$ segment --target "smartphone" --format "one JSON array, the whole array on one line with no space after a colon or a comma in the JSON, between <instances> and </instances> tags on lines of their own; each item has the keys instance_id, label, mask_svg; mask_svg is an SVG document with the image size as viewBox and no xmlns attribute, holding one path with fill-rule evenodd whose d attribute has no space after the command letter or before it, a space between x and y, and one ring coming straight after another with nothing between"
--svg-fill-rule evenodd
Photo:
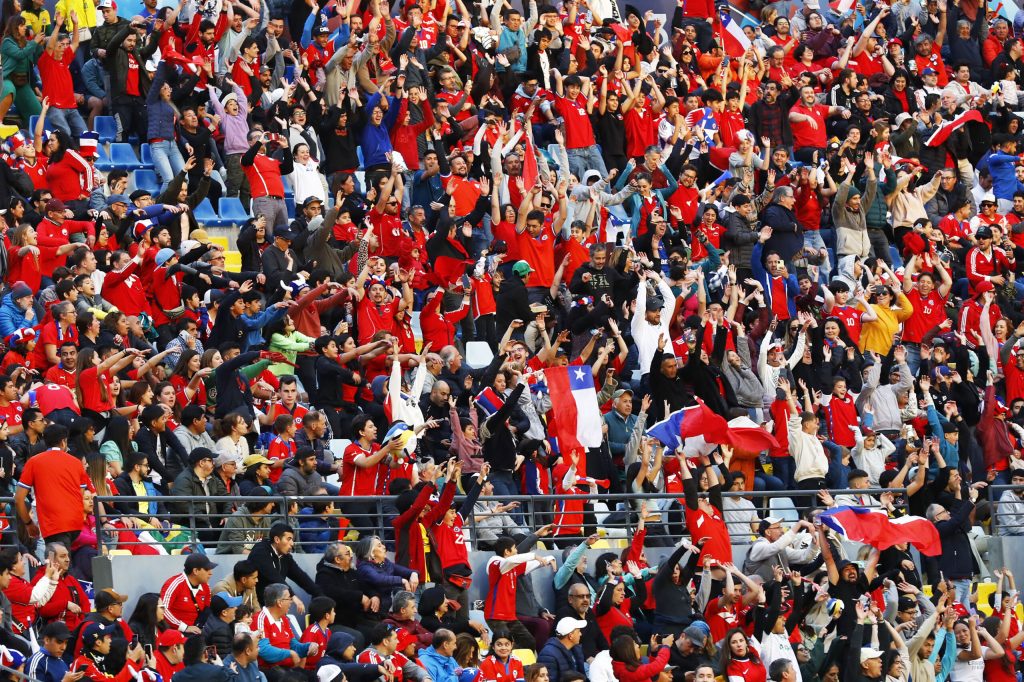
<instances>
[{"instance_id":1,"label":"smartphone","mask_svg":"<svg viewBox=\"0 0 1024 682\"><path fill-rule=\"evenodd\" d=\"M145 644L143 648L144 648L145 654L147 658L152 658L153 654L153 648L151 644Z\"/></svg>"},{"instance_id":2,"label":"smartphone","mask_svg":"<svg viewBox=\"0 0 1024 682\"><path fill-rule=\"evenodd\" d=\"M136 633L133 637L130 644L129 649L134 649L138 647L140 642L139 637Z\"/></svg>"},{"instance_id":3,"label":"smartphone","mask_svg":"<svg viewBox=\"0 0 1024 682\"><path fill-rule=\"evenodd\" d=\"M206 647L205 651L206 655L208 661L213 661L217 659L218 655L216 646L211 645Z\"/></svg>"}]
</instances>

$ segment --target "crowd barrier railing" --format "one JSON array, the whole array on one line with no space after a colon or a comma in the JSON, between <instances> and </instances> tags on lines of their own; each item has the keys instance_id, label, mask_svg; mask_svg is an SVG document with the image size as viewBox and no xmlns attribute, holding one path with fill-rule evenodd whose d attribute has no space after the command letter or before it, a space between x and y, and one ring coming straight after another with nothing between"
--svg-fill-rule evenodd
<instances>
[{"instance_id":1,"label":"crowd barrier railing","mask_svg":"<svg viewBox=\"0 0 1024 682\"><path fill-rule=\"evenodd\" d=\"M131 553L139 545L157 545L170 554L199 543L210 553L229 543L223 529L238 509L247 509L229 524L240 531L250 528L252 537L279 520L296 529L295 540L300 549L339 540L353 540L371 533L387 541L392 535L391 521L398 513L394 497L325 497L247 496L191 497L170 495L153 497L121 496L98 496L93 499L99 552L103 554L116 550ZM486 505L519 503L501 519L515 528L494 529L495 515L479 506L465 519L464 530L473 547L493 533L531 532L551 523L572 528L580 525L583 533L597 532L606 539L631 539L635 531L641 502L647 502L649 520L645 522L649 538L666 535L673 543L686 534L683 510L683 493L628 494L603 494L487 496L479 499ZM823 507L810 491L723 491L724 516L734 544L752 543L756 532L750 510L759 518L773 515L789 525L804 517L809 509ZM875 499L883 492L893 493L896 508L905 509L904 489L829 490L834 499L843 500L844 496L869 496ZM274 506L270 513L256 518L249 514L246 502ZM753 507L736 502L742 498L749 500ZM454 505L459 505L466 497L458 496Z\"/></svg>"}]
</instances>

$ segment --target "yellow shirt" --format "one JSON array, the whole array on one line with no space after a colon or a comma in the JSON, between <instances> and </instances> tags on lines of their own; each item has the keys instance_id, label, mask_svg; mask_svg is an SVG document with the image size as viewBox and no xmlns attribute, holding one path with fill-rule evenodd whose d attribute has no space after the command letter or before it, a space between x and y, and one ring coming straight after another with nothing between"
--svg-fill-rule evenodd
<instances>
[{"instance_id":1,"label":"yellow shirt","mask_svg":"<svg viewBox=\"0 0 1024 682\"><path fill-rule=\"evenodd\" d=\"M98 11L95 4L92 0L58 0L54 9L54 15L61 14L64 19L63 31L70 32L72 25L70 14L73 11L77 14L80 30L94 28L97 24L97 19ZM86 40L85 35L79 39Z\"/></svg>"},{"instance_id":2,"label":"yellow shirt","mask_svg":"<svg viewBox=\"0 0 1024 682\"><path fill-rule=\"evenodd\" d=\"M901 291L898 296L896 309L880 306L876 304L871 305L879 319L863 323L858 345L861 352L872 351L882 356L887 355L893 344L893 335L899 330L899 325L910 317L913 313L913 306Z\"/></svg>"},{"instance_id":3,"label":"yellow shirt","mask_svg":"<svg viewBox=\"0 0 1024 682\"><path fill-rule=\"evenodd\" d=\"M40 9L38 15L32 12L24 11L20 14L25 20L33 35L41 33L46 35L52 23L51 17L48 11L44 9Z\"/></svg>"}]
</instances>

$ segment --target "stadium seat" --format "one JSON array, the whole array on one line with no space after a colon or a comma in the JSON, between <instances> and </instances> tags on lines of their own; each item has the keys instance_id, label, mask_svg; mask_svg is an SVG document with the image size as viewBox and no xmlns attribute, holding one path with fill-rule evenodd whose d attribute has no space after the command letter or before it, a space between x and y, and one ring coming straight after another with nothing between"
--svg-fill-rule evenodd
<instances>
[{"instance_id":1,"label":"stadium seat","mask_svg":"<svg viewBox=\"0 0 1024 682\"><path fill-rule=\"evenodd\" d=\"M209 241L210 243L218 246L222 249L226 251L229 249L229 242L227 238L222 236L210 236Z\"/></svg>"},{"instance_id":2,"label":"stadium seat","mask_svg":"<svg viewBox=\"0 0 1024 682\"><path fill-rule=\"evenodd\" d=\"M771 515L779 518L788 523L796 523L799 519L799 514L792 499L788 497L774 497L769 499L769 510Z\"/></svg>"},{"instance_id":3,"label":"stadium seat","mask_svg":"<svg viewBox=\"0 0 1024 682\"><path fill-rule=\"evenodd\" d=\"M201 226L208 224L213 225L219 218L208 198L204 198L200 204L194 209L193 214L196 220Z\"/></svg>"},{"instance_id":4,"label":"stadium seat","mask_svg":"<svg viewBox=\"0 0 1024 682\"><path fill-rule=\"evenodd\" d=\"M286 196L284 199L286 206L286 210L287 216L289 220L294 220L296 213L296 207L294 197Z\"/></svg>"},{"instance_id":5,"label":"stadium seat","mask_svg":"<svg viewBox=\"0 0 1024 682\"><path fill-rule=\"evenodd\" d=\"M903 266L903 262L899 251L895 245L890 245L889 250L891 259L893 263L893 270L897 269Z\"/></svg>"},{"instance_id":6,"label":"stadium seat","mask_svg":"<svg viewBox=\"0 0 1024 682\"><path fill-rule=\"evenodd\" d=\"M118 166L112 161L108 152L107 151L105 146L99 145L97 148L97 155L95 163L96 168L105 172L112 170Z\"/></svg>"},{"instance_id":7,"label":"stadium seat","mask_svg":"<svg viewBox=\"0 0 1024 682\"><path fill-rule=\"evenodd\" d=\"M489 344L483 341L471 341L466 344L466 364L473 369L477 369L487 367L493 359L493 353Z\"/></svg>"},{"instance_id":8,"label":"stadium seat","mask_svg":"<svg viewBox=\"0 0 1024 682\"><path fill-rule=\"evenodd\" d=\"M31 115L29 119L29 138L31 139L34 135L36 127L37 122L39 117L38 115Z\"/></svg>"},{"instance_id":9,"label":"stadium seat","mask_svg":"<svg viewBox=\"0 0 1024 682\"><path fill-rule=\"evenodd\" d=\"M154 164L151 152L150 146L147 142L140 145L140 160L144 168L153 168Z\"/></svg>"},{"instance_id":10,"label":"stadium seat","mask_svg":"<svg viewBox=\"0 0 1024 682\"><path fill-rule=\"evenodd\" d=\"M219 222L214 224L221 226L242 226L249 218L249 214L244 208L240 200L236 197L224 197L220 199L219 208Z\"/></svg>"},{"instance_id":11,"label":"stadium seat","mask_svg":"<svg viewBox=\"0 0 1024 682\"><path fill-rule=\"evenodd\" d=\"M996 584L987 579L978 583L977 588L977 609L982 612L987 616L992 615L992 609L989 603L989 599L996 589Z\"/></svg>"},{"instance_id":12,"label":"stadium seat","mask_svg":"<svg viewBox=\"0 0 1024 682\"><path fill-rule=\"evenodd\" d=\"M155 195L159 192L161 184L155 172L150 169L141 168L132 172L132 184L134 189L142 189L150 192Z\"/></svg>"},{"instance_id":13,"label":"stadium seat","mask_svg":"<svg viewBox=\"0 0 1024 682\"><path fill-rule=\"evenodd\" d=\"M101 116L96 117L94 125L95 131L99 136L99 140L101 144L107 144L115 141L117 134L117 124L114 116Z\"/></svg>"},{"instance_id":14,"label":"stadium seat","mask_svg":"<svg viewBox=\"0 0 1024 682\"><path fill-rule=\"evenodd\" d=\"M513 651L513 655L522 662L523 666L527 666L536 663L536 653L530 649L518 649Z\"/></svg>"},{"instance_id":15,"label":"stadium seat","mask_svg":"<svg viewBox=\"0 0 1024 682\"><path fill-rule=\"evenodd\" d=\"M131 145L127 143L115 143L110 144L110 158L115 167L130 171L144 168L144 164L141 163Z\"/></svg>"},{"instance_id":16,"label":"stadium seat","mask_svg":"<svg viewBox=\"0 0 1024 682\"><path fill-rule=\"evenodd\" d=\"M241 254L237 251L227 251L225 254L225 269L230 272L236 273L241 271Z\"/></svg>"}]
</instances>

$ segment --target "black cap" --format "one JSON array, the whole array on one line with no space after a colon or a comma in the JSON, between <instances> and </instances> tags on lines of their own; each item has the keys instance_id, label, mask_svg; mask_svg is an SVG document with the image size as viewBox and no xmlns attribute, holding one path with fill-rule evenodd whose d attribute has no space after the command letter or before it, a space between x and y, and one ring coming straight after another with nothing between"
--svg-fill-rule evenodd
<instances>
[{"instance_id":1,"label":"black cap","mask_svg":"<svg viewBox=\"0 0 1024 682\"><path fill-rule=\"evenodd\" d=\"M48 624L42 629L41 636L42 639L50 638L59 641L66 641L72 638L72 633L64 622L56 621Z\"/></svg>"},{"instance_id":2,"label":"black cap","mask_svg":"<svg viewBox=\"0 0 1024 682\"><path fill-rule=\"evenodd\" d=\"M190 466L194 466L204 459L214 459L215 455L209 448L203 447L197 447L189 454L188 461Z\"/></svg>"},{"instance_id":3,"label":"black cap","mask_svg":"<svg viewBox=\"0 0 1024 682\"><path fill-rule=\"evenodd\" d=\"M217 567L218 564L212 562L205 554L199 553L192 553L185 559L184 571L186 574L196 569L212 570Z\"/></svg>"},{"instance_id":4,"label":"black cap","mask_svg":"<svg viewBox=\"0 0 1024 682\"><path fill-rule=\"evenodd\" d=\"M732 198L731 204L733 207L737 207L751 203L751 200L749 196L744 194L737 194Z\"/></svg>"},{"instance_id":5,"label":"black cap","mask_svg":"<svg viewBox=\"0 0 1024 682\"><path fill-rule=\"evenodd\" d=\"M985 225L981 225L976 231L974 235L976 239L980 239L985 238L990 239L993 237L992 233L991 228Z\"/></svg>"},{"instance_id":6,"label":"black cap","mask_svg":"<svg viewBox=\"0 0 1024 682\"><path fill-rule=\"evenodd\" d=\"M307 446L303 446L298 448L290 463L297 465L304 460L312 456L316 456L315 450L311 447Z\"/></svg>"},{"instance_id":7,"label":"black cap","mask_svg":"<svg viewBox=\"0 0 1024 682\"><path fill-rule=\"evenodd\" d=\"M129 195L129 197L133 203L142 197L151 196L151 192L143 189L138 189L134 191Z\"/></svg>"}]
</instances>

